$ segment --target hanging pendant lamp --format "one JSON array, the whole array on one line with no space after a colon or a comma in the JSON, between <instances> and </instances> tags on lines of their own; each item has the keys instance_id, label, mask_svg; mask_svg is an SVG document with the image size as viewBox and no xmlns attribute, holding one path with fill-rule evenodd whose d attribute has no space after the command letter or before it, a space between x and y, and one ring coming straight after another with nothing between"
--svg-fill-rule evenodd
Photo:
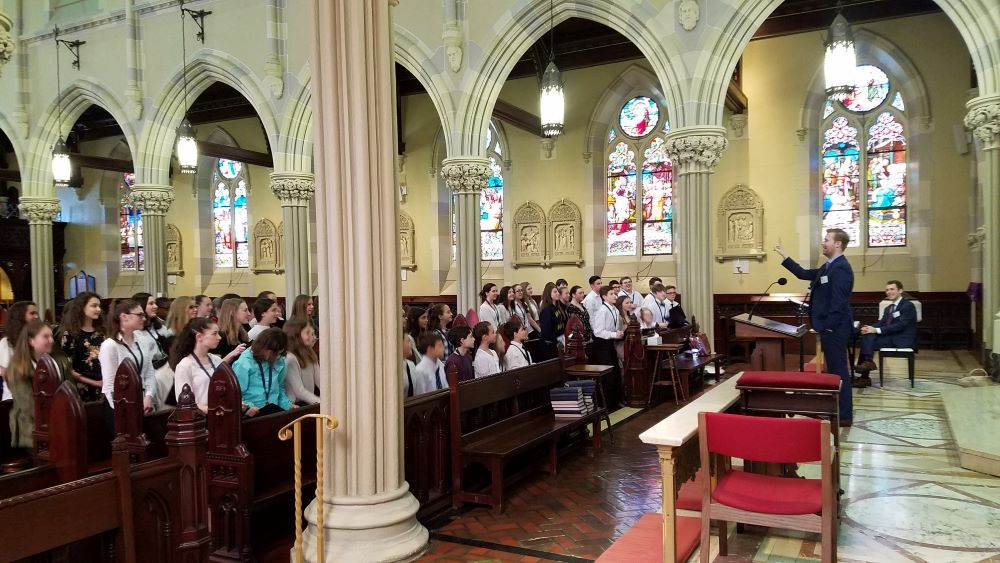
<instances>
[{"instance_id":1,"label":"hanging pendant lamp","mask_svg":"<svg viewBox=\"0 0 1000 563\"><path fill-rule=\"evenodd\" d=\"M827 96L837 101L842 101L854 90L854 80L856 69L856 54L855 43L849 23L843 15L838 13L829 30L825 43L824 72Z\"/></svg>"},{"instance_id":2,"label":"hanging pendant lamp","mask_svg":"<svg viewBox=\"0 0 1000 563\"><path fill-rule=\"evenodd\" d=\"M550 38L549 61L542 75L540 86L540 112L542 132L546 137L555 137L561 134L564 128L564 111L565 107L564 92L561 74L554 61L554 31L553 4L550 0Z\"/></svg>"},{"instance_id":3,"label":"hanging pendant lamp","mask_svg":"<svg viewBox=\"0 0 1000 563\"><path fill-rule=\"evenodd\" d=\"M72 176L72 170L69 152L62 136L61 93L60 53L59 32L58 28L54 29L54 41L56 53L57 95L57 140L53 148L51 166L54 184L57 186L65 186L69 184Z\"/></svg>"},{"instance_id":4,"label":"hanging pendant lamp","mask_svg":"<svg viewBox=\"0 0 1000 563\"><path fill-rule=\"evenodd\" d=\"M188 104L188 84L186 66L186 41L185 20L187 16L183 6L184 0L180 1L180 12L182 20L182 70L184 85L184 98L185 116L177 130L176 154L181 173L195 173L198 165L198 149L195 131L186 115Z\"/></svg>"}]
</instances>

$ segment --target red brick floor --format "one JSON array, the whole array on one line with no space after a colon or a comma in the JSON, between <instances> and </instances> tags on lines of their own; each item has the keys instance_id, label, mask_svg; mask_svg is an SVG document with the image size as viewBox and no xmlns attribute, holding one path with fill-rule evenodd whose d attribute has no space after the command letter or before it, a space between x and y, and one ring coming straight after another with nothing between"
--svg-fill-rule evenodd
<instances>
[{"instance_id":1,"label":"red brick floor","mask_svg":"<svg viewBox=\"0 0 1000 563\"><path fill-rule=\"evenodd\" d=\"M665 402L614 427L615 445L611 445L605 434L602 452L592 459L587 451L578 451L562 458L558 476L552 477L540 472L507 488L508 504L503 515L494 515L487 507L468 505L461 513L448 515L443 522L431 523L431 546L421 561L593 561L644 514L660 509L660 477L655 447L643 444L638 438L639 434L677 409L666 393Z\"/></svg>"}]
</instances>

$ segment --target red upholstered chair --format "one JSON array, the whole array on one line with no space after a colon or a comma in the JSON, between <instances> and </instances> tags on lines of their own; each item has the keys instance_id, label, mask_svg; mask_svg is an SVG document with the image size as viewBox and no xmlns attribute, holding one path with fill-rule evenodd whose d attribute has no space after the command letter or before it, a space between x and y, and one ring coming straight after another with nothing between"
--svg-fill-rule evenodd
<instances>
[{"instance_id":1,"label":"red upholstered chair","mask_svg":"<svg viewBox=\"0 0 1000 563\"><path fill-rule=\"evenodd\" d=\"M813 419L790 419L701 412L699 416L699 443L702 468L710 468L710 477L704 480L702 502L701 563L709 562L710 529L712 520L718 520L720 556L727 555L727 525L729 521L817 533L821 534L822 563L836 562L837 518L831 427L829 421ZM732 457L767 463L802 463L819 461L822 465L822 478L818 480L780 477L731 470Z\"/></svg>"}]
</instances>

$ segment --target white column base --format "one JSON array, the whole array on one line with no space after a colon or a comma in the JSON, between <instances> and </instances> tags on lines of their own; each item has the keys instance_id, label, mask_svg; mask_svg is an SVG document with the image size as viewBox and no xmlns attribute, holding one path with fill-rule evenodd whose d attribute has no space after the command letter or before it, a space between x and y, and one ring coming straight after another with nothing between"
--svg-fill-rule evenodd
<instances>
[{"instance_id":1,"label":"white column base","mask_svg":"<svg viewBox=\"0 0 1000 563\"><path fill-rule=\"evenodd\" d=\"M409 486L405 481L402 486L394 491L378 495L329 498L324 507L324 562L349 561L353 563L413 561L422 555L428 545L429 533L415 518L420 504L409 491ZM305 561L312 563L321 563L316 561L316 499L305 509L305 517L309 524L303 535ZM291 561L295 561L293 548Z\"/></svg>"}]
</instances>

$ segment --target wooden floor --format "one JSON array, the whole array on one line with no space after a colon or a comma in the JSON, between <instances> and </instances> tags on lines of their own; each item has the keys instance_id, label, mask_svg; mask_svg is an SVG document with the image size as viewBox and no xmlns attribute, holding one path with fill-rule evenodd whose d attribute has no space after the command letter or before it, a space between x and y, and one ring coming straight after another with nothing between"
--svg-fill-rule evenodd
<instances>
[{"instance_id":1,"label":"wooden floor","mask_svg":"<svg viewBox=\"0 0 1000 563\"><path fill-rule=\"evenodd\" d=\"M917 361L916 386L911 390L905 372L905 361L890 361L885 388L872 387L855 392L855 426L842 432L844 500L838 546L841 562L1000 562L1000 479L961 468L941 397L942 391L961 389L968 372L979 364L965 351L922 351ZM606 450L596 459L580 453L565 459L556 478L541 474L510 488L510 507L498 517L485 508L473 507L430 524L432 542L422 561L594 561L645 514L660 509L659 474L655 449L638 442L638 434L675 410L672 400L615 425L615 446L605 441ZM787 562L820 560L818 536L773 530L751 529L741 535L730 529L730 555L717 561L748 561ZM715 559L716 540L709 546Z\"/></svg>"}]
</instances>

